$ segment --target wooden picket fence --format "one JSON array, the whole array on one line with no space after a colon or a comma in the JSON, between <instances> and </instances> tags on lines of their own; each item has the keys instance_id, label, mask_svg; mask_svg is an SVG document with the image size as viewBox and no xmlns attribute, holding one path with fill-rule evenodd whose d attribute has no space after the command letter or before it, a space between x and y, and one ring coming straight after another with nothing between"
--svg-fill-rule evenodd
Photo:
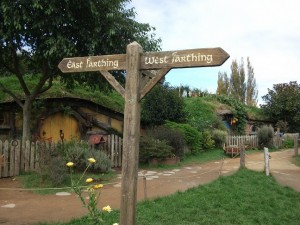
<instances>
[{"instance_id":1,"label":"wooden picket fence","mask_svg":"<svg viewBox=\"0 0 300 225\"><path fill-rule=\"evenodd\" d=\"M257 148L258 146L258 140L257 135L242 135L240 136L227 136L226 139L225 145L228 146L240 146L242 144L247 145L251 148Z\"/></svg>"},{"instance_id":2,"label":"wooden picket fence","mask_svg":"<svg viewBox=\"0 0 300 225\"><path fill-rule=\"evenodd\" d=\"M50 160L51 154L56 147L58 143L50 142L39 142L41 141L33 142L27 141L23 147L20 140L16 140L8 141L10 140L0 141L0 178L5 177L11 177L16 176L23 172L37 171L43 168L43 166L48 164ZM122 164L122 138L116 135L109 135L106 142L101 144L100 149L106 153L111 160L111 167L120 167Z\"/></svg>"},{"instance_id":3,"label":"wooden picket fence","mask_svg":"<svg viewBox=\"0 0 300 225\"><path fill-rule=\"evenodd\" d=\"M258 139L257 135L243 135L239 136L227 136L225 145L228 146L239 146L242 144L247 145L251 148L257 148L258 146ZM294 138L299 136L299 134L297 133L291 133L281 136L275 135L273 138L273 145L275 148L279 148L282 147L283 143L283 141L287 139L291 139L293 140Z\"/></svg>"}]
</instances>

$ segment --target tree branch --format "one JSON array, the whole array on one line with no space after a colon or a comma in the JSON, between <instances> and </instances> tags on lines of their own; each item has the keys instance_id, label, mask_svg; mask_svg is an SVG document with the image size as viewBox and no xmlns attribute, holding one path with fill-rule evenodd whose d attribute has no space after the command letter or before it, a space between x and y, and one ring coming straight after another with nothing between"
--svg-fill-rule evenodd
<instances>
[{"instance_id":1,"label":"tree branch","mask_svg":"<svg viewBox=\"0 0 300 225\"><path fill-rule=\"evenodd\" d=\"M0 88L3 92L8 94L13 97L13 98L17 103L19 106L23 108L23 104L21 100L19 100L21 99L17 97L13 92L8 89L0 82Z\"/></svg>"}]
</instances>

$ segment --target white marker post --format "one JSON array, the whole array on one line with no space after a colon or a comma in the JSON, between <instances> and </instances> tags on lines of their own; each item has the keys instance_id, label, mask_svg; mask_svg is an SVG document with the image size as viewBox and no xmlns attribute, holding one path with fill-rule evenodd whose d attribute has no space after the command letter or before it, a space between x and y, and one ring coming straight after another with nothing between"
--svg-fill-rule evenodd
<instances>
[{"instance_id":1,"label":"white marker post","mask_svg":"<svg viewBox=\"0 0 300 225\"><path fill-rule=\"evenodd\" d=\"M269 153L268 148L264 147L264 154L265 168L264 167L266 175L267 176L269 176Z\"/></svg>"}]
</instances>

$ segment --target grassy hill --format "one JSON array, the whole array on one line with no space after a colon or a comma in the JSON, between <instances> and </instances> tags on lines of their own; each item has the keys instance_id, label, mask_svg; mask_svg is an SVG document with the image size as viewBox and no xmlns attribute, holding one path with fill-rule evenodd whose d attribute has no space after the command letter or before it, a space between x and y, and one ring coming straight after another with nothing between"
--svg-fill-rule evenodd
<instances>
[{"instance_id":1,"label":"grassy hill","mask_svg":"<svg viewBox=\"0 0 300 225\"><path fill-rule=\"evenodd\" d=\"M39 96L39 99L57 97L72 97L90 100L113 110L123 113L124 109L124 98L115 91L102 91L88 87L87 85L76 83L72 89L68 89L64 83L58 79L53 82L53 86L46 92ZM212 96L207 96L205 97L185 98L185 110L187 114L187 118L188 122L195 127L218 127L222 125L218 116L224 112L236 114L237 109L236 109L230 105L222 103ZM9 77L1 77L0 80L4 85L19 96L23 96L23 93L19 83L15 76L11 76ZM243 105L246 112L246 117L252 120L265 121L269 119L263 114L262 109ZM29 88L33 88L38 81L38 77L34 75L27 75L25 78ZM14 101L12 97L0 91L0 102L7 102Z\"/></svg>"},{"instance_id":2,"label":"grassy hill","mask_svg":"<svg viewBox=\"0 0 300 225\"><path fill-rule=\"evenodd\" d=\"M110 91L102 92L96 89L93 89L83 84L75 83L74 88L68 89L64 83L58 79L53 82L53 86L46 92L39 96L40 99L46 98L59 97L71 97L85 99L90 100L113 110L123 113L124 105L124 100L121 95L114 91L108 92ZM19 96L23 95L20 85L16 77L12 76L13 77L1 77L1 82L5 84L5 86L11 90ZM37 78L33 75L26 76L26 81L29 87L29 88L33 88L37 82ZM4 102L13 101L13 98L11 96L0 91L0 102Z\"/></svg>"}]
</instances>

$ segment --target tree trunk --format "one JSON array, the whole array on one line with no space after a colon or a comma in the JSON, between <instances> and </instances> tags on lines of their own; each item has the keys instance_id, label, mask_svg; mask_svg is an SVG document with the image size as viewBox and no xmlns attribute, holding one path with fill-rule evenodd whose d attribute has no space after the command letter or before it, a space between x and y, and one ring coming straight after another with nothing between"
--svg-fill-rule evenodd
<instances>
[{"instance_id":1,"label":"tree trunk","mask_svg":"<svg viewBox=\"0 0 300 225\"><path fill-rule=\"evenodd\" d=\"M23 126L22 139L22 143L25 143L25 141L30 140L31 135L30 132L31 116L32 106L32 102L31 100L27 98L24 103L23 108Z\"/></svg>"}]
</instances>

